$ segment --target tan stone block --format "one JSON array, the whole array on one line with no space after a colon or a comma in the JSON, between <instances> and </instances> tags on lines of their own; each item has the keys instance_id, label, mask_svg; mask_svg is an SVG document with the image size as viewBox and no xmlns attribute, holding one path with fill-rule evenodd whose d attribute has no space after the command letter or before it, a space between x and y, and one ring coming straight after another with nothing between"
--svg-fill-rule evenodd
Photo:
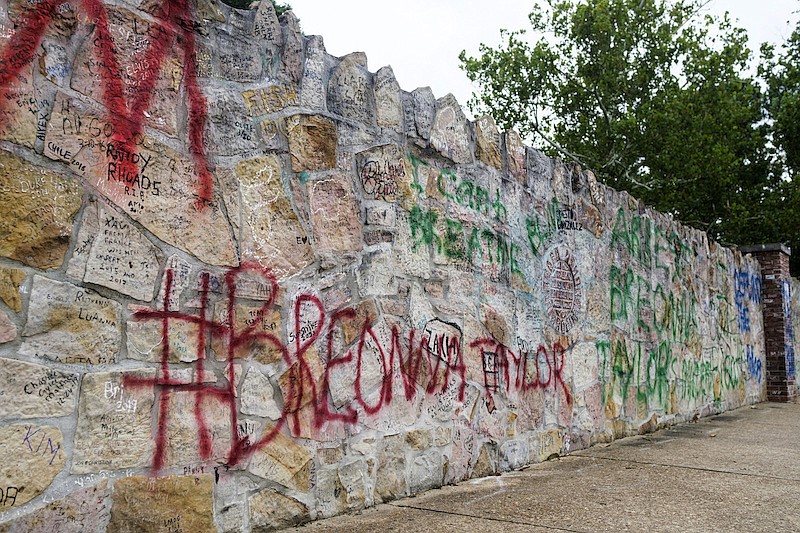
<instances>
[{"instance_id":1,"label":"tan stone block","mask_svg":"<svg viewBox=\"0 0 800 533\"><path fill-rule=\"evenodd\" d=\"M17 335L17 329L15 325L4 311L0 310L0 343L4 343L9 342L15 339Z\"/></svg>"},{"instance_id":2,"label":"tan stone block","mask_svg":"<svg viewBox=\"0 0 800 533\"><path fill-rule=\"evenodd\" d=\"M250 518L250 524L254 531L269 531L303 523L310 520L309 511L306 505L288 496L282 494L274 490L269 489L258 492L249 498Z\"/></svg>"},{"instance_id":3,"label":"tan stone block","mask_svg":"<svg viewBox=\"0 0 800 533\"><path fill-rule=\"evenodd\" d=\"M292 169L295 172L333 169L336 164L336 152L337 138L336 127L333 121L325 117L317 115L294 115L287 120L288 138Z\"/></svg>"},{"instance_id":4,"label":"tan stone block","mask_svg":"<svg viewBox=\"0 0 800 533\"><path fill-rule=\"evenodd\" d=\"M411 188L414 178L414 169L403 148L393 144L388 144L356 154L356 167L360 184L365 198L391 202L409 200L414 196ZM369 223L389 226L394 225L394 213L389 213L390 218L385 214L378 220L369 221ZM383 207L384 212L389 208Z\"/></svg>"},{"instance_id":5,"label":"tan stone block","mask_svg":"<svg viewBox=\"0 0 800 533\"><path fill-rule=\"evenodd\" d=\"M307 448L295 443L292 438L278 431L271 442L254 453L248 466L247 470L255 475L278 483L289 488L302 492L307 492L310 487L310 469L312 462L312 454ZM272 425L267 424L265 432L272 431Z\"/></svg>"},{"instance_id":6,"label":"tan stone block","mask_svg":"<svg viewBox=\"0 0 800 533\"><path fill-rule=\"evenodd\" d=\"M22 303L19 291L19 287L25 276L25 272L19 269L7 268L0 268L0 298L14 311L19 313L22 309Z\"/></svg>"},{"instance_id":7,"label":"tan stone block","mask_svg":"<svg viewBox=\"0 0 800 533\"><path fill-rule=\"evenodd\" d=\"M82 192L80 187L73 181L53 172L33 165L3 150L0 154L0 256L20 261L34 267L43 269L60 267L63 262L71 234L74 218L81 204Z\"/></svg>"},{"instance_id":8,"label":"tan stone block","mask_svg":"<svg viewBox=\"0 0 800 533\"><path fill-rule=\"evenodd\" d=\"M160 263L158 248L149 241L134 225L131 220L94 201L90 203L84 211L82 225L77 238L78 244L68 264L68 275L92 284L104 286L139 300L148 301L152 300Z\"/></svg>"},{"instance_id":9,"label":"tan stone block","mask_svg":"<svg viewBox=\"0 0 800 533\"><path fill-rule=\"evenodd\" d=\"M104 298L93 291L36 275L33 280L27 322L22 334L26 338L20 348L19 354L55 360L64 363L100 364L114 362L119 351L121 334L120 305L112 300Z\"/></svg>"},{"instance_id":10,"label":"tan stone block","mask_svg":"<svg viewBox=\"0 0 800 533\"><path fill-rule=\"evenodd\" d=\"M242 229L241 244L243 258L256 260L267 268L279 279L295 274L314 261L314 257L308 235L301 224L283 187L281 163L275 155L240 161L235 168L235 175L239 182Z\"/></svg>"},{"instance_id":11,"label":"tan stone block","mask_svg":"<svg viewBox=\"0 0 800 533\"><path fill-rule=\"evenodd\" d=\"M343 455L343 451L341 447L334 448L318 448L316 451L318 460L320 464L325 465L330 465L337 464L341 460Z\"/></svg>"},{"instance_id":12,"label":"tan stone block","mask_svg":"<svg viewBox=\"0 0 800 533\"><path fill-rule=\"evenodd\" d=\"M107 481L102 481L96 485L75 491L63 498L56 500L42 508L0 526L0 530L4 533L25 533L29 532L46 533L85 533L94 531L99 532L101 527L109 520L110 508L107 501ZM7 524L7 529L2 528Z\"/></svg>"},{"instance_id":13,"label":"tan stone block","mask_svg":"<svg viewBox=\"0 0 800 533\"><path fill-rule=\"evenodd\" d=\"M44 366L10 359L0 358L0 398L3 398L4 409L0 415L0 418L26 418L67 416L73 413L78 389L78 375L54 370Z\"/></svg>"},{"instance_id":14,"label":"tan stone block","mask_svg":"<svg viewBox=\"0 0 800 533\"><path fill-rule=\"evenodd\" d=\"M553 456L561 454L562 446L562 441L560 429L551 429L540 434L539 441L538 462L546 461Z\"/></svg>"},{"instance_id":15,"label":"tan stone block","mask_svg":"<svg viewBox=\"0 0 800 533\"><path fill-rule=\"evenodd\" d=\"M8 86L3 88L2 94L3 98L0 108L0 139L30 148L34 147L38 130L38 114L40 105L37 100L36 93L33 83L33 70L31 64L23 67L18 75L9 80ZM9 39L0 39L3 49L7 49Z\"/></svg>"},{"instance_id":16,"label":"tan stone block","mask_svg":"<svg viewBox=\"0 0 800 533\"><path fill-rule=\"evenodd\" d=\"M174 392L170 395L166 421L159 417L159 428L166 432L166 446L164 460L164 467L192 464L208 460L221 464L226 462L232 445L231 412L232 407L225 398L209 395L203 395L197 407L198 394L191 392ZM226 383L213 384L215 378L198 380L194 375L195 381L204 382L210 387L228 388ZM201 444L204 440L201 435L201 427L205 429L208 444L208 458L203 457L205 451L201 449ZM192 377L188 375L173 377L184 384L192 381Z\"/></svg>"},{"instance_id":17,"label":"tan stone block","mask_svg":"<svg viewBox=\"0 0 800 533\"><path fill-rule=\"evenodd\" d=\"M363 460L356 460L346 464L340 465L338 469L339 478L345 490L346 496L346 506L349 511L363 509L366 502L366 496L365 477L369 475L369 469L367 463Z\"/></svg>"},{"instance_id":18,"label":"tan stone block","mask_svg":"<svg viewBox=\"0 0 800 533\"><path fill-rule=\"evenodd\" d=\"M252 328L253 334L271 334L280 339L281 335L281 321L280 312L275 309L266 309L262 306L240 305L234 305L234 311L235 315L233 323L237 333L242 334ZM265 339L257 339L241 345L236 348L233 355L235 358L250 359L257 361L263 364L269 364L282 360L282 352L274 343ZM228 335L219 334L212 337L211 346L219 360L228 360ZM227 302L219 302L215 305L214 316L216 323L229 324Z\"/></svg>"},{"instance_id":19,"label":"tan stone block","mask_svg":"<svg viewBox=\"0 0 800 533\"><path fill-rule=\"evenodd\" d=\"M406 444L413 449L422 450L430 448L432 439L430 430L415 430L409 431L406 435Z\"/></svg>"},{"instance_id":20,"label":"tan stone block","mask_svg":"<svg viewBox=\"0 0 800 533\"><path fill-rule=\"evenodd\" d=\"M125 386L123 376L144 380L155 379L155 370L148 369L122 372L86 374L82 380L71 470L72 474L79 474L124 468L146 467L152 465L154 444L151 428L151 411L154 400L154 389L153 385Z\"/></svg>"},{"instance_id":21,"label":"tan stone block","mask_svg":"<svg viewBox=\"0 0 800 533\"><path fill-rule=\"evenodd\" d=\"M162 356L163 324L161 320L146 320L133 318L127 322L127 342L128 358L144 361L155 362L162 362ZM169 327L169 356L168 361L172 363L183 362L192 362L198 360L198 350L199 328L197 324L181 320L170 320ZM152 309L144 306L130 305L129 310L132 316L134 312Z\"/></svg>"},{"instance_id":22,"label":"tan stone block","mask_svg":"<svg viewBox=\"0 0 800 533\"><path fill-rule=\"evenodd\" d=\"M44 32L44 36L45 40L60 40L70 37L73 33L77 25L78 20L76 15L76 9L73 5L67 4L54 12L50 21ZM8 9L7 14L9 20L16 24L20 24L23 20L23 18L28 16L32 10L41 8L42 7L31 3L26 0L7 0Z\"/></svg>"},{"instance_id":23,"label":"tan stone block","mask_svg":"<svg viewBox=\"0 0 800 533\"><path fill-rule=\"evenodd\" d=\"M526 150L518 133L513 130L507 130L505 134L506 149L507 155L508 171L519 183L524 184L526 180L527 171L526 164Z\"/></svg>"},{"instance_id":24,"label":"tan stone block","mask_svg":"<svg viewBox=\"0 0 800 533\"><path fill-rule=\"evenodd\" d=\"M335 260L342 254L357 252L362 248L360 210L348 179L343 176L337 176L313 182L310 187L310 196L309 200L314 237L314 248L317 253Z\"/></svg>"},{"instance_id":25,"label":"tan stone block","mask_svg":"<svg viewBox=\"0 0 800 533\"><path fill-rule=\"evenodd\" d=\"M111 517L107 530L119 533L165 533L179 531L197 533L217 533L213 520L213 476L209 475L200 476L181 476L158 478L135 476L117 480L113 485Z\"/></svg>"},{"instance_id":26,"label":"tan stone block","mask_svg":"<svg viewBox=\"0 0 800 533\"><path fill-rule=\"evenodd\" d=\"M375 325L379 316L376 304L373 299L367 299L359 303L355 308L355 317L351 320L343 320L341 323L345 344L349 345L356 341L361 335L366 324Z\"/></svg>"},{"instance_id":27,"label":"tan stone block","mask_svg":"<svg viewBox=\"0 0 800 533\"><path fill-rule=\"evenodd\" d=\"M0 485L6 492L0 504L0 512L23 505L45 491L65 465L66 459L63 443L63 436L59 428L34 424L0 427L0 456L4 457L0 465ZM13 496L8 493L14 491Z\"/></svg>"},{"instance_id":28,"label":"tan stone block","mask_svg":"<svg viewBox=\"0 0 800 533\"><path fill-rule=\"evenodd\" d=\"M207 264L219 266L236 266L238 262L230 225L224 210L221 192L215 185L216 179L211 185L210 198L200 199L200 182L195 164L189 157L145 135L129 140L129 147L114 140L115 126L101 110L59 93L46 134L44 155L67 164L131 217L162 240L196 257Z\"/></svg>"},{"instance_id":29,"label":"tan stone block","mask_svg":"<svg viewBox=\"0 0 800 533\"><path fill-rule=\"evenodd\" d=\"M488 449L488 445L484 444L481 448L477 459L472 469L471 477L484 477L492 475L496 472L492 462Z\"/></svg>"},{"instance_id":30,"label":"tan stone block","mask_svg":"<svg viewBox=\"0 0 800 533\"><path fill-rule=\"evenodd\" d=\"M183 71L182 54L168 54L160 65L151 65L143 60L147 50L151 48L153 40L171 40L175 37L170 26L157 24L136 15L124 8L109 6L107 10L108 29L113 38L112 50L119 64L119 72L112 72L109 65L103 61L106 43L98 38L98 30L84 41L87 45L80 49L74 62L74 69L71 79L71 88L99 102L103 102L109 76L116 78L121 84L124 96L132 102L142 91L141 85L146 79L153 82L153 95L149 100L144 118L147 125L161 130L173 136L177 133ZM156 70L154 81L144 75L148 68Z\"/></svg>"},{"instance_id":31,"label":"tan stone block","mask_svg":"<svg viewBox=\"0 0 800 533\"><path fill-rule=\"evenodd\" d=\"M493 118L488 115L484 115L477 120L475 124L476 136L476 156L479 160L488 165L498 169L503 169L500 134Z\"/></svg>"}]
</instances>

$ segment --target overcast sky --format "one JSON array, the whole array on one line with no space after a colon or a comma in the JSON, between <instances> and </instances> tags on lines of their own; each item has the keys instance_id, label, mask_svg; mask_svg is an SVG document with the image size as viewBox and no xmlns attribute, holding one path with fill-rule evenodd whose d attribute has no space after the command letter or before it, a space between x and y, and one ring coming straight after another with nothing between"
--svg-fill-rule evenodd
<instances>
[{"instance_id":1,"label":"overcast sky","mask_svg":"<svg viewBox=\"0 0 800 533\"><path fill-rule=\"evenodd\" d=\"M366 52L372 73L386 65L391 65L401 87L409 92L419 86L430 86L437 98L452 92L467 113L466 104L474 88L459 67L458 55L462 49L472 56L477 55L480 42L494 47L500 43L499 30L528 28L527 17L535 0L410 0L398 1L356 0L287 0L299 18L305 35L322 35L328 52L338 57L356 51ZM707 8L710 13L720 15L727 10L749 34L753 51L757 51L760 43L764 41L779 43L789 36L797 20L800 0L712 0Z\"/></svg>"}]
</instances>

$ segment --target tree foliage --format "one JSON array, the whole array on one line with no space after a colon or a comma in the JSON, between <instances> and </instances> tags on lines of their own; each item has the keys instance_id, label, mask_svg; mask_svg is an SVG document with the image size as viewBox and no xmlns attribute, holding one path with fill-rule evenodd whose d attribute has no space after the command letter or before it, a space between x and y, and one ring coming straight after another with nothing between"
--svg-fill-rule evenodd
<instances>
[{"instance_id":1,"label":"tree foliage","mask_svg":"<svg viewBox=\"0 0 800 533\"><path fill-rule=\"evenodd\" d=\"M800 257L800 239L786 226L798 224L794 206L787 202L798 193L782 170L770 139L775 124L775 139L786 154L783 160L796 166L800 163L800 131L800 35L794 34L793 55L772 54L771 60L782 68L771 70L775 76L765 94L760 81L747 73L752 56L745 31L732 25L728 17L717 18L699 13L705 3L700 0L547 0L545 7L535 6L528 19L536 38L526 41L523 31L501 33L503 43L495 49L481 44L479 57L460 56L462 67L480 90L469 103L472 111L489 113L506 128L515 128L545 151L576 161L594 171L600 179L613 187L626 190L656 208L704 230L727 244L747 244L791 240ZM770 119L779 110L781 118Z\"/></svg>"},{"instance_id":2,"label":"tree foliage","mask_svg":"<svg viewBox=\"0 0 800 533\"><path fill-rule=\"evenodd\" d=\"M249 9L254 4L254 0L223 0L223 2L232 7L240 9ZM274 0L270 0L272 3L277 15L279 16L285 12L292 9L289 4L279 3Z\"/></svg>"}]
</instances>

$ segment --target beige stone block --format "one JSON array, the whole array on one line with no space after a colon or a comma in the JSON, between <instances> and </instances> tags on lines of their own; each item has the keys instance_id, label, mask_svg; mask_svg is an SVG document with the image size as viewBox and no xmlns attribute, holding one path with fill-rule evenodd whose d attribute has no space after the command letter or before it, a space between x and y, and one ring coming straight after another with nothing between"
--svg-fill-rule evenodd
<instances>
[{"instance_id":1,"label":"beige stone block","mask_svg":"<svg viewBox=\"0 0 800 533\"><path fill-rule=\"evenodd\" d=\"M142 93L144 80L152 81L143 74L149 69L155 69L152 97L146 102L145 124L174 136L177 132L183 72L182 54L167 54L160 65L150 65L142 59L154 40L175 40L174 29L167 25L161 25L138 16L126 9L110 5L107 9L108 29L114 40L112 50L118 62L119 70L113 73L103 60L106 43L98 38L98 29L85 41L86 45L80 49L74 63L74 69L71 79L71 88L99 102L103 102L109 76L116 78L121 85L125 97L131 102Z\"/></svg>"},{"instance_id":2,"label":"beige stone block","mask_svg":"<svg viewBox=\"0 0 800 533\"><path fill-rule=\"evenodd\" d=\"M75 491L64 497L56 500L42 508L0 526L0 530L4 533L26 533L30 532L45 533L75 533L104 532L109 518L110 510L107 499L107 481L102 481L96 485Z\"/></svg>"},{"instance_id":3,"label":"beige stone block","mask_svg":"<svg viewBox=\"0 0 800 533\"><path fill-rule=\"evenodd\" d=\"M250 518L250 524L254 531L268 531L280 529L305 522L310 519L308 507L297 500L270 489L258 492L249 498Z\"/></svg>"},{"instance_id":4,"label":"beige stone block","mask_svg":"<svg viewBox=\"0 0 800 533\"><path fill-rule=\"evenodd\" d=\"M152 300L160 264L158 248L149 241L135 226L130 219L117 213L98 202L91 202L84 211L83 222L77 238L78 244L68 264L68 274L80 280L109 288L138 300L147 301Z\"/></svg>"},{"instance_id":5,"label":"beige stone block","mask_svg":"<svg viewBox=\"0 0 800 533\"><path fill-rule=\"evenodd\" d=\"M41 269L56 268L62 265L72 231L73 220L81 204L82 192L80 187L72 180L50 171L33 165L5 151L0 151L0 256L16 260Z\"/></svg>"},{"instance_id":6,"label":"beige stone block","mask_svg":"<svg viewBox=\"0 0 800 533\"><path fill-rule=\"evenodd\" d=\"M173 533L177 531L197 533L217 533L213 520L213 476L209 475L200 476L179 476L160 478L136 476L118 480L114 483L112 495L111 519L107 530L119 533Z\"/></svg>"},{"instance_id":7,"label":"beige stone block","mask_svg":"<svg viewBox=\"0 0 800 533\"><path fill-rule=\"evenodd\" d=\"M310 187L310 195L309 199L314 238L314 248L317 253L335 261L340 261L341 254L353 253L358 251L362 248L360 210L348 179L343 176L336 176L322 180L313 182Z\"/></svg>"},{"instance_id":8,"label":"beige stone block","mask_svg":"<svg viewBox=\"0 0 800 533\"><path fill-rule=\"evenodd\" d=\"M38 121L39 103L33 83L33 72L32 65L23 66L18 74L9 81L8 86L3 88L3 104L0 108L0 139L30 148L34 147L38 130ZM8 39L1 39L3 50L8 46Z\"/></svg>"},{"instance_id":9,"label":"beige stone block","mask_svg":"<svg viewBox=\"0 0 800 533\"><path fill-rule=\"evenodd\" d=\"M66 457L61 430L55 427L31 424L0 427L0 454L3 458L0 468L0 486L6 491L0 503L0 512L21 506L39 495L49 487L58 473L64 468Z\"/></svg>"},{"instance_id":10,"label":"beige stone block","mask_svg":"<svg viewBox=\"0 0 800 533\"><path fill-rule=\"evenodd\" d=\"M120 346L121 334L120 305L114 301L103 297L91 290L36 275L33 280L27 322L22 334L25 339L20 349L20 354L67 363L104 364L116 361Z\"/></svg>"},{"instance_id":11,"label":"beige stone block","mask_svg":"<svg viewBox=\"0 0 800 533\"><path fill-rule=\"evenodd\" d=\"M401 94L401 89L390 66L387 66L380 69L375 75L374 96L375 94L377 120L378 126L390 129L400 133L404 132L404 118Z\"/></svg>"},{"instance_id":12,"label":"beige stone block","mask_svg":"<svg viewBox=\"0 0 800 533\"><path fill-rule=\"evenodd\" d=\"M463 111L453 95L449 94L437 101L437 109L430 137L431 144L441 153L456 163L463 164L470 163L473 159L468 122Z\"/></svg>"},{"instance_id":13,"label":"beige stone block","mask_svg":"<svg viewBox=\"0 0 800 533\"><path fill-rule=\"evenodd\" d=\"M309 238L292 207L291 202L283 187L281 163L275 155L240 161L235 168L235 175L239 183L242 232L242 258L255 260L267 268L279 279L295 274L311 263L314 259Z\"/></svg>"},{"instance_id":14,"label":"beige stone block","mask_svg":"<svg viewBox=\"0 0 800 533\"><path fill-rule=\"evenodd\" d=\"M247 470L255 475L278 483L286 487L302 492L307 492L310 487L310 468L312 460L312 453L306 448L298 444L290 437L278 431L271 442L254 453L248 466ZM264 432L272 431L272 426L268 424Z\"/></svg>"},{"instance_id":15,"label":"beige stone block","mask_svg":"<svg viewBox=\"0 0 800 533\"><path fill-rule=\"evenodd\" d=\"M402 435L392 435L384 438L381 443L378 454L378 466L376 474L375 491L375 497L385 502L405 495L407 491L407 486L405 472L405 443Z\"/></svg>"},{"instance_id":16,"label":"beige stone block","mask_svg":"<svg viewBox=\"0 0 800 533\"><path fill-rule=\"evenodd\" d=\"M78 375L59 371L37 364L2 358L0 362L0 393L4 406L0 418L37 418L66 416L74 413L75 404L78 388Z\"/></svg>"},{"instance_id":17,"label":"beige stone block","mask_svg":"<svg viewBox=\"0 0 800 533\"><path fill-rule=\"evenodd\" d=\"M186 465L208 460L222 464L227 461L232 445L231 412L232 407L227 398L223 398L211 395L204 395L200 398L195 392L174 392L170 395L166 421L159 418L159 427L165 431L167 445L165 450L164 463L166 467ZM226 383L216 383L208 379L198 379L194 375L194 381L204 382L209 387L228 388ZM193 382L192 377L185 375L173 377L181 382L186 383ZM201 449L203 441L208 443L208 450ZM206 438L202 438L201 429L205 431ZM206 452L208 457L203 457Z\"/></svg>"},{"instance_id":18,"label":"beige stone block","mask_svg":"<svg viewBox=\"0 0 800 533\"><path fill-rule=\"evenodd\" d=\"M288 139L292 170L298 172L333 169L336 164L336 156L337 134L336 127L333 121L325 117L317 115L295 115L287 119Z\"/></svg>"},{"instance_id":19,"label":"beige stone block","mask_svg":"<svg viewBox=\"0 0 800 533\"><path fill-rule=\"evenodd\" d=\"M7 268L0 268L0 298L14 311L19 313L22 309L22 303L19 291L19 287L25 277L25 272L19 269Z\"/></svg>"},{"instance_id":20,"label":"beige stone block","mask_svg":"<svg viewBox=\"0 0 800 533\"><path fill-rule=\"evenodd\" d=\"M127 349L129 358L143 361L156 362L162 362L163 353L163 324L161 320L147 319L139 319L132 317L127 323ZM199 357L198 350L199 328L197 324L182 320L170 320L168 328L168 337L169 354L168 361L172 363L196 361ZM130 305L129 310L132 314L138 311L150 310L150 308L136 305Z\"/></svg>"},{"instance_id":21,"label":"beige stone block","mask_svg":"<svg viewBox=\"0 0 800 533\"><path fill-rule=\"evenodd\" d=\"M281 418L281 411L274 399L274 389L268 378L255 367L251 367L245 376L241 391L241 409L243 414L260 416L275 420Z\"/></svg>"},{"instance_id":22,"label":"beige stone block","mask_svg":"<svg viewBox=\"0 0 800 533\"><path fill-rule=\"evenodd\" d=\"M209 191L202 190L199 170L191 158L145 135L140 135L124 144L115 140L115 126L101 110L60 93L56 97L55 107L46 133L44 156L68 164L110 200L157 237L208 264L219 266L236 266L238 262L230 225L224 210L222 196L213 176ZM208 197L201 200L200 193Z\"/></svg>"},{"instance_id":23,"label":"beige stone block","mask_svg":"<svg viewBox=\"0 0 800 533\"><path fill-rule=\"evenodd\" d=\"M145 384L137 386L125 385L124 376L134 379L151 380L155 378L155 371L149 369L121 372L90 373L84 376L81 387L77 426L75 436L71 470L72 474L79 474L124 468L146 467L151 465L153 460L154 439L151 433L151 411L154 400L154 386Z\"/></svg>"}]
</instances>

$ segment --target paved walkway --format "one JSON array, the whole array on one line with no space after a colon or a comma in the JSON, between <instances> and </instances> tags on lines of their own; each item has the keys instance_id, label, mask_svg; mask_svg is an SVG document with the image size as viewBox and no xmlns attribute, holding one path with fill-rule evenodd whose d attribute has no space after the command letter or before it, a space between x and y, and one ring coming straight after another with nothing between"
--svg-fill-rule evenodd
<instances>
[{"instance_id":1,"label":"paved walkway","mask_svg":"<svg viewBox=\"0 0 800 533\"><path fill-rule=\"evenodd\" d=\"M627 438L504 475L472 480L365 510L361 514L341 516L289 530L304 533L335 532L521 532L668 531L672 532L763 531L800 531L800 405L764 403L641 436Z\"/></svg>"}]
</instances>

